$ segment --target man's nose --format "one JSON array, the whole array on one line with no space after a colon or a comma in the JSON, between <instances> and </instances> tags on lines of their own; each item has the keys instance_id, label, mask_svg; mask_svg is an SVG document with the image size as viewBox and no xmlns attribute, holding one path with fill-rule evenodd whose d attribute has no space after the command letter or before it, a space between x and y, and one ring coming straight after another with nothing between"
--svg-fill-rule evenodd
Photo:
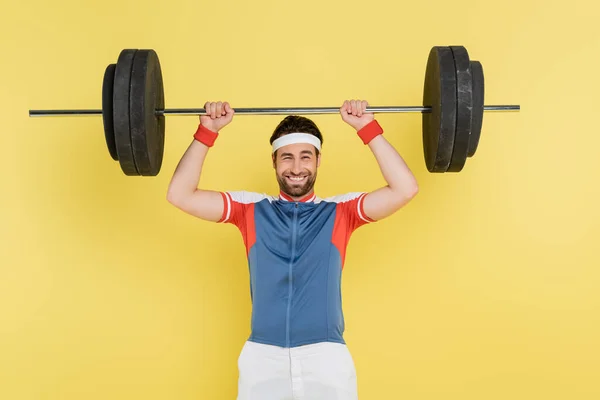
<instances>
[{"instance_id":1,"label":"man's nose","mask_svg":"<svg viewBox=\"0 0 600 400\"><path fill-rule=\"evenodd\" d=\"M302 171L300 159L295 159L292 166L292 171L294 174L298 174Z\"/></svg>"}]
</instances>

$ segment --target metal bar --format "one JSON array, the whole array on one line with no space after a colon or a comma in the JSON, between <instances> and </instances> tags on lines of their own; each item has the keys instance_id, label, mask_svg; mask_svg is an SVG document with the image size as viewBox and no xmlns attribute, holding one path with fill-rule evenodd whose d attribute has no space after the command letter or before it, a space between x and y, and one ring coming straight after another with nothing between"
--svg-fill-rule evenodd
<instances>
[{"instance_id":1,"label":"metal bar","mask_svg":"<svg viewBox=\"0 0 600 400\"><path fill-rule=\"evenodd\" d=\"M29 117L48 116L66 116L89 115L102 115L102 110L84 109L79 109L75 110L29 110Z\"/></svg>"},{"instance_id":2,"label":"metal bar","mask_svg":"<svg viewBox=\"0 0 600 400\"><path fill-rule=\"evenodd\" d=\"M484 111L519 111L520 109L520 105L491 105L487 106L484 106Z\"/></svg>"},{"instance_id":3,"label":"metal bar","mask_svg":"<svg viewBox=\"0 0 600 400\"><path fill-rule=\"evenodd\" d=\"M300 114L304 115L309 114L334 114L339 113L339 107L301 107L279 108L234 108L235 113L245 115L279 115ZM429 112L431 107L413 106L390 106L388 107L368 107L366 110L367 113L389 113L412 112ZM206 114L205 109L167 109L162 114L167 115L202 115Z\"/></svg>"},{"instance_id":4,"label":"metal bar","mask_svg":"<svg viewBox=\"0 0 600 400\"><path fill-rule=\"evenodd\" d=\"M234 108L236 114L251 115L270 115L307 114L335 114L339 113L339 107L304 107L302 108ZM431 112L431 107L419 106L382 106L380 107L367 107L365 113L405 113L416 112L427 113ZM157 111L157 114L170 115L202 115L206 114L205 109L167 109L163 111ZM484 111L507 111L520 110L520 105L493 105L484 107Z\"/></svg>"},{"instance_id":5,"label":"metal bar","mask_svg":"<svg viewBox=\"0 0 600 400\"><path fill-rule=\"evenodd\" d=\"M334 114L339 113L339 107L299 107L297 108L234 108L236 114L247 115L265 115L312 114ZM102 115L102 110L94 109L68 109L64 110L29 110L29 117L54 116L67 116ZM427 113L431 112L431 107L419 106L383 106L381 107L368 107L365 113L403 113L416 112ZM206 115L205 109L199 108L191 108L189 109L168 109L155 111L157 115L172 115L176 116L197 115ZM520 105L489 105L484 107L484 111L516 111L520 110Z\"/></svg>"}]
</instances>

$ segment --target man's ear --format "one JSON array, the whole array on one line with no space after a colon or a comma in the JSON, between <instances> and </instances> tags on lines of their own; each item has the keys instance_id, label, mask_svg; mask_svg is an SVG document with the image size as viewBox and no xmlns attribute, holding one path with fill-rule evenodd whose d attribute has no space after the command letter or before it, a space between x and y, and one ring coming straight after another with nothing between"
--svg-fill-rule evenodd
<instances>
[{"instance_id":1,"label":"man's ear","mask_svg":"<svg viewBox=\"0 0 600 400\"><path fill-rule=\"evenodd\" d=\"M321 154L319 151L319 155L317 157L317 167L320 167L321 158Z\"/></svg>"},{"instance_id":2,"label":"man's ear","mask_svg":"<svg viewBox=\"0 0 600 400\"><path fill-rule=\"evenodd\" d=\"M276 168L276 157L274 152L272 155L272 165L275 170Z\"/></svg>"}]
</instances>

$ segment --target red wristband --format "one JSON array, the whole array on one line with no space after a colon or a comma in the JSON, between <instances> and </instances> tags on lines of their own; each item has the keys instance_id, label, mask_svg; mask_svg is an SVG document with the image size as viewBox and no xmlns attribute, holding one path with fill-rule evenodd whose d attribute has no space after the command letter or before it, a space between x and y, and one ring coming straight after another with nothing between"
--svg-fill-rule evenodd
<instances>
[{"instance_id":1,"label":"red wristband","mask_svg":"<svg viewBox=\"0 0 600 400\"><path fill-rule=\"evenodd\" d=\"M374 120L356 132L361 139L366 146L373 138L383 133L382 127L378 124L377 120Z\"/></svg>"},{"instance_id":2,"label":"red wristband","mask_svg":"<svg viewBox=\"0 0 600 400\"><path fill-rule=\"evenodd\" d=\"M209 147L213 147L214 143L218 136L218 133L211 130L200 124L194 136L195 139Z\"/></svg>"}]
</instances>

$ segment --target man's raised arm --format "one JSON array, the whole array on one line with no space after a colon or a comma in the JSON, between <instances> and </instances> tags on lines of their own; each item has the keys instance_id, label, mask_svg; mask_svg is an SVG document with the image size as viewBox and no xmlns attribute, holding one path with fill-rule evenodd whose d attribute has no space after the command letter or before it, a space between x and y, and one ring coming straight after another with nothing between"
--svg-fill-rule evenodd
<instances>
[{"instance_id":1,"label":"man's raised arm","mask_svg":"<svg viewBox=\"0 0 600 400\"><path fill-rule=\"evenodd\" d=\"M209 102L204 105L208 115L200 117L200 124L192 142L182 157L175 170L167 191L167 200L176 207L189 214L205 220L216 222L222 218L224 207L223 195L217 191L202 189L198 187L204 162L209 149L214 143L220 130L232 120L234 111L227 102Z\"/></svg>"},{"instance_id":2,"label":"man's raised arm","mask_svg":"<svg viewBox=\"0 0 600 400\"><path fill-rule=\"evenodd\" d=\"M356 129L358 134L365 144L368 144L376 159L387 185L371 192L365 196L362 207L365 215L373 220L380 220L391 215L409 202L418 192L418 186L416 179L403 159L391 144L381 135L383 131L371 113L364 113L368 105L366 101L353 100L345 101L340 110L341 115L343 120Z\"/></svg>"}]
</instances>

